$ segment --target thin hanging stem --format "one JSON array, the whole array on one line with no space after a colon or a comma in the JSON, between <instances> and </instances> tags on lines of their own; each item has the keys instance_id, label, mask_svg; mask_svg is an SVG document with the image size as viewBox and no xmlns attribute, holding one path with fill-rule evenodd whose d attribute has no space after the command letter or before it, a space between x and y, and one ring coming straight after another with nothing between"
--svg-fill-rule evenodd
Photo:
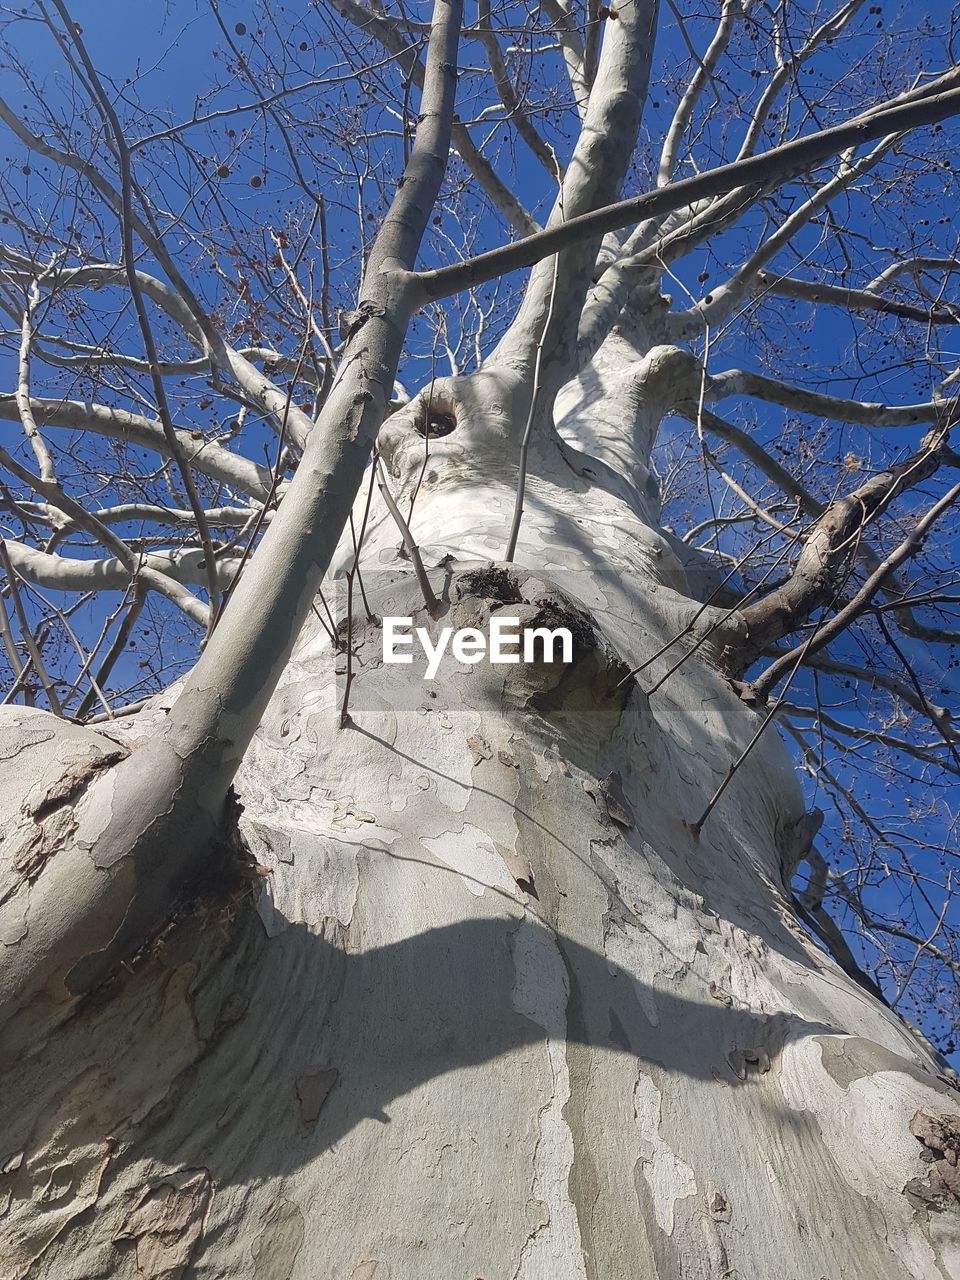
<instances>
[{"instance_id":1,"label":"thin hanging stem","mask_svg":"<svg viewBox=\"0 0 960 1280\"><path fill-rule=\"evenodd\" d=\"M31 631L18 588L16 572L12 563L4 540L0 537L0 562L8 581L11 601L24 644L30 657L34 669L48 699L51 709L56 716L63 717L62 707L57 696L54 683L47 674L38 645Z\"/></svg>"},{"instance_id":2,"label":"thin hanging stem","mask_svg":"<svg viewBox=\"0 0 960 1280\"><path fill-rule=\"evenodd\" d=\"M428 611L431 617L436 617L439 610L439 603L427 576L419 549L408 524L390 491L379 454L376 454L373 461L377 483L384 501L400 532L405 548L413 566Z\"/></svg>"},{"instance_id":3,"label":"thin hanging stem","mask_svg":"<svg viewBox=\"0 0 960 1280\"><path fill-rule=\"evenodd\" d=\"M525 428L520 450L519 471L514 511L504 559L508 563L514 561L523 513L529 450L541 386L541 375L544 345L552 322L558 281L560 258L559 254L554 257L553 274L547 312L542 331L536 348L533 385ZM558 208L563 222L562 187Z\"/></svg>"}]
</instances>

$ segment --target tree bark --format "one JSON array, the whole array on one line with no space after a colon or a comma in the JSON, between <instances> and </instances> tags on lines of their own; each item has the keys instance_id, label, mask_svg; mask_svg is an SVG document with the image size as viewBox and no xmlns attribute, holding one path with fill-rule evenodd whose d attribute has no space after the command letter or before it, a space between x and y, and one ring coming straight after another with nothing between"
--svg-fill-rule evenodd
<instances>
[{"instance_id":1,"label":"tree bark","mask_svg":"<svg viewBox=\"0 0 960 1280\"><path fill-rule=\"evenodd\" d=\"M257 866L233 885L204 883L139 955L52 1031L42 1016L3 1057L0 1249L4 1277L241 1277L340 1280L526 1280L788 1276L793 1280L932 1280L960 1274L955 1163L960 1106L937 1064L899 1019L822 955L796 923L787 882L803 849L803 800L786 752L771 727L696 837L690 828L761 722L713 665L744 629L701 603L658 518L648 455L665 412L692 395L652 316L612 336L558 401L558 430L534 436L516 563L501 564L530 387L508 366L434 384L429 405L455 422L446 436L423 435L423 398L391 416L380 435L385 469L419 547L444 613L428 617L393 520L376 495L360 568L372 608L425 625L486 626L492 614L571 627L577 644L569 666L442 665L435 682L382 662L380 626L357 611L349 637L353 678L346 727L340 728L344 658L309 621L237 775L241 833ZM6 707L0 714L4 822L68 825L88 779L164 722L176 688L109 734L62 727L41 711ZM688 659L648 698L649 688L688 650Z\"/></svg>"}]
</instances>

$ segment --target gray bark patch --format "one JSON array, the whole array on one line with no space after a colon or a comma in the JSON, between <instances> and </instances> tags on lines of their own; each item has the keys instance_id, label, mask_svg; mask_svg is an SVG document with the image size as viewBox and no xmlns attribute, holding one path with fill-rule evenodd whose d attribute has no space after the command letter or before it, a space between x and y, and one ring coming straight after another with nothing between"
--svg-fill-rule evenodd
<instances>
[{"instance_id":1,"label":"gray bark patch","mask_svg":"<svg viewBox=\"0 0 960 1280\"><path fill-rule=\"evenodd\" d=\"M821 1051L823 1067L842 1089L847 1090L855 1081L882 1071L894 1071L907 1075L932 1088L945 1088L934 1075L923 1070L917 1063L899 1055L879 1044L859 1037L817 1036Z\"/></svg>"},{"instance_id":2,"label":"gray bark patch","mask_svg":"<svg viewBox=\"0 0 960 1280\"><path fill-rule=\"evenodd\" d=\"M296 1079L296 1091L299 1103L300 1115L305 1125L311 1126L316 1123L325 1102L338 1079L338 1072L336 1068L331 1067L321 1069L315 1072L298 1075Z\"/></svg>"},{"instance_id":3,"label":"gray bark patch","mask_svg":"<svg viewBox=\"0 0 960 1280\"><path fill-rule=\"evenodd\" d=\"M255 1265L255 1280L287 1280L292 1275L297 1256L303 1244L305 1229L303 1215L298 1205L288 1199L281 1199L268 1213L252 1251Z\"/></svg>"}]
</instances>

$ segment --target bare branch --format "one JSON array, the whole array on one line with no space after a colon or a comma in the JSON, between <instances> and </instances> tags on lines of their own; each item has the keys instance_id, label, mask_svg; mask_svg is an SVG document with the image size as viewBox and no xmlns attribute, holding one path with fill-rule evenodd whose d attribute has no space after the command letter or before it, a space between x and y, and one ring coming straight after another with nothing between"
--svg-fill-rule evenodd
<instances>
[{"instance_id":1,"label":"bare branch","mask_svg":"<svg viewBox=\"0 0 960 1280\"><path fill-rule=\"evenodd\" d=\"M31 630L20 596L15 565L11 562L11 558L6 540L0 537L0 562L7 580L10 597L20 630L22 642L27 650L33 668L46 695L52 712L56 715L62 717L63 713L53 682L46 671L39 646ZM21 667L20 676L24 674Z\"/></svg>"},{"instance_id":2,"label":"bare branch","mask_svg":"<svg viewBox=\"0 0 960 1280\"><path fill-rule=\"evenodd\" d=\"M195 548L154 552L140 556L136 573L132 574L128 563L118 557L106 557L94 559L76 559L48 553L7 538L6 543L13 566L24 579L42 588L66 591L126 591L134 577L145 588L160 590L158 581L162 580L166 588L162 592L177 603L188 597L195 604L183 612L199 625L206 626L206 608L189 593L178 589L193 585L204 585L207 577L202 550ZM228 584L239 563L238 557L218 557L215 563L221 586Z\"/></svg>"},{"instance_id":3,"label":"bare branch","mask_svg":"<svg viewBox=\"0 0 960 1280\"><path fill-rule=\"evenodd\" d=\"M146 593L138 587L134 587L129 605L125 601L118 612L125 609L123 620L94 677L90 678L90 688L82 698L76 710L75 718L82 721L88 714L95 698L104 696L102 692L117 661L124 652L130 639L146 598ZM108 629L116 614L107 620ZM107 715L112 715L111 709L107 707Z\"/></svg>"},{"instance_id":4,"label":"bare branch","mask_svg":"<svg viewBox=\"0 0 960 1280\"><path fill-rule=\"evenodd\" d=\"M599 23L596 0L588 0L588 26L586 46L581 39L575 20L567 0L543 0L543 8L550 18L559 42L566 67L576 109L582 120L585 115L595 74L597 49L599 44Z\"/></svg>"},{"instance_id":5,"label":"bare branch","mask_svg":"<svg viewBox=\"0 0 960 1280\"><path fill-rule=\"evenodd\" d=\"M941 258L916 256L897 261L890 265L866 286L867 291L874 292L900 275L910 274L916 277L925 272L943 272L948 274L960 271L960 260L953 258Z\"/></svg>"},{"instance_id":6,"label":"bare branch","mask_svg":"<svg viewBox=\"0 0 960 1280\"><path fill-rule=\"evenodd\" d=\"M158 422L124 410L92 402L30 398L30 408L35 420L43 426L96 433L121 440L167 457L171 456L167 438ZM270 491L271 477L270 469L236 455L216 444L195 438L189 431L177 431L178 444L184 457L194 469L242 493L262 498ZM20 416L15 395L0 395L0 420L17 421Z\"/></svg>"},{"instance_id":7,"label":"bare branch","mask_svg":"<svg viewBox=\"0 0 960 1280\"><path fill-rule=\"evenodd\" d=\"M57 483L45 481L33 475L16 461L7 451L0 448L0 462L18 479L46 498L80 528L88 532L108 550L112 552L125 569L124 589L131 578L138 576L145 586L162 593L195 622L205 627L208 622L208 610L193 594L187 591L160 569L156 568L135 553L105 525L99 522L77 502L67 496ZM206 555L198 562L205 565ZM60 557L49 557L56 561Z\"/></svg>"},{"instance_id":8,"label":"bare branch","mask_svg":"<svg viewBox=\"0 0 960 1280\"><path fill-rule=\"evenodd\" d=\"M960 483L952 488L919 519L910 534L887 556L845 607L819 626L816 632L802 648L812 652L825 646L844 630L863 612L889 575L918 550L929 530L940 516L960 497ZM792 664L798 650L776 659L750 685L751 692L762 700Z\"/></svg>"},{"instance_id":9,"label":"bare branch","mask_svg":"<svg viewBox=\"0 0 960 1280\"><path fill-rule=\"evenodd\" d=\"M437 617L439 609L439 604L425 570L419 548L405 519L392 494L382 463L378 454L373 463L378 488L390 513L400 532L406 552L410 558L428 611L432 617Z\"/></svg>"},{"instance_id":10,"label":"bare branch","mask_svg":"<svg viewBox=\"0 0 960 1280\"><path fill-rule=\"evenodd\" d=\"M456 150L494 206L521 235L527 236L539 230L539 226L495 173L492 167L474 143L467 128L455 119L452 125L452 139ZM414 48L407 43L394 21L382 14L366 10L354 0L331 0L333 6L341 16L363 32L371 36L395 56L411 82L423 92L425 83L425 72Z\"/></svg>"},{"instance_id":11,"label":"bare branch","mask_svg":"<svg viewBox=\"0 0 960 1280\"><path fill-rule=\"evenodd\" d=\"M688 312L689 332L694 332L703 326L716 327L734 311L748 295L760 268L793 239L822 210L828 207L835 198L849 189L880 162L901 138L901 133L890 132L871 151L855 160L852 148L845 152L835 174L785 220L737 269L730 278L712 290Z\"/></svg>"},{"instance_id":12,"label":"bare branch","mask_svg":"<svg viewBox=\"0 0 960 1280\"><path fill-rule=\"evenodd\" d=\"M953 727L951 714L947 708L932 702L921 689L897 677L880 667L867 668L820 653L809 654L804 665L834 675L848 676L864 688L884 688L920 715L931 721L945 739L960 743L960 732ZM784 651L773 650L778 655Z\"/></svg>"},{"instance_id":13,"label":"bare branch","mask_svg":"<svg viewBox=\"0 0 960 1280\"><path fill-rule=\"evenodd\" d=\"M945 432L931 432L918 451L904 461L873 476L849 494L829 504L810 533L790 577L778 589L741 611L749 633L732 658L732 669L742 673L770 645L802 625L835 594L841 578L855 559L863 527L880 516L900 494L932 475L940 465ZM772 665L785 672L790 655L784 655ZM822 627L814 650L825 644ZM878 588L889 570L885 568L877 582Z\"/></svg>"},{"instance_id":14,"label":"bare branch","mask_svg":"<svg viewBox=\"0 0 960 1280\"><path fill-rule=\"evenodd\" d=\"M950 88L895 107L880 107L833 128L784 144L758 156L745 158L654 191L577 216L514 244L503 246L457 265L418 273L425 300L435 300L531 265L586 236L595 237L651 217L690 205L706 197L719 196L744 186L788 180L838 152L880 138L938 122L960 111L960 89ZM951 84L960 78L960 72L949 75Z\"/></svg>"},{"instance_id":15,"label":"bare branch","mask_svg":"<svg viewBox=\"0 0 960 1280\"><path fill-rule=\"evenodd\" d=\"M55 473L51 456L38 430L32 409L30 393L30 363L33 334L33 316L39 300L39 287L37 281L32 281L29 288L28 299L23 315L19 356L16 401L23 428L34 454L42 477L45 481L54 482Z\"/></svg>"},{"instance_id":16,"label":"bare branch","mask_svg":"<svg viewBox=\"0 0 960 1280\"><path fill-rule=\"evenodd\" d=\"M129 220L133 229L158 260L174 287L128 265L94 264L54 272L51 277L59 288L97 280L106 283L127 282L132 270L138 291L163 309L221 372L235 379L250 400L278 420L285 410L286 395L224 340L213 325L161 239L145 221L130 208ZM4 101L0 98L0 118L29 149L83 175L110 206L119 213L124 207L123 198L89 161L54 147L28 130ZM289 432L298 446L302 446L313 425L311 419L293 404L289 412ZM0 249L5 259L17 256Z\"/></svg>"},{"instance_id":17,"label":"bare branch","mask_svg":"<svg viewBox=\"0 0 960 1280\"><path fill-rule=\"evenodd\" d=\"M123 262L150 369L150 376L161 425L195 519L208 576L207 586L211 619L217 613L218 587L212 542L189 464L180 448L158 364L158 355L152 329L137 278L133 232L132 205L133 180L130 153L120 121L89 57L78 26L73 21L62 0L52 0L66 26L69 38L76 48L93 90L99 111L112 134L120 171L120 226L123 249Z\"/></svg>"},{"instance_id":18,"label":"bare branch","mask_svg":"<svg viewBox=\"0 0 960 1280\"><path fill-rule=\"evenodd\" d=\"M794 77L801 66L821 47L841 34L866 0L850 0L844 4L814 32L794 55L780 64L765 88L755 109L737 159L754 154L773 105L784 86Z\"/></svg>"},{"instance_id":19,"label":"bare branch","mask_svg":"<svg viewBox=\"0 0 960 1280\"><path fill-rule=\"evenodd\" d=\"M559 182L562 174L555 154L536 131L518 99L502 56L496 32L492 24L489 0L478 0L478 25L477 30L484 47L498 94L510 120L520 137L531 150L551 178Z\"/></svg>"},{"instance_id":20,"label":"bare branch","mask_svg":"<svg viewBox=\"0 0 960 1280\"><path fill-rule=\"evenodd\" d=\"M958 410L957 399L898 406L857 401L806 390L761 374L734 369L710 375L707 380L707 396L711 399L721 400L733 395L748 396L813 416L874 427L899 427L930 423L948 425L955 420Z\"/></svg>"},{"instance_id":21,"label":"bare branch","mask_svg":"<svg viewBox=\"0 0 960 1280\"><path fill-rule=\"evenodd\" d=\"M765 294L842 307L851 311L874 311L928 324L941 325L954 325L960 323L960 307L949 304L927 307L922 307L887 298L869 289L854 289L795 279L761 271L757 273L757 287Z\"/></svg>"},{"instance_id":22,"label":"bare branch","mask_svg":"<svg viewBox=\"0 0 960 1280\"><path fill-rule=\"evenodd\" d=\"M712 83L712 74L728 45L736 22L743 12L742 0L723 0L720 17L715 35L702 59L697 58L698 69L689 82L667 131L658 166L657 186L663 188L674 178L679 162L681 144L688 128L696 105L706 85ZM675 16L686 39L686 34L682 18L671 4Z\"/></svg>"}]
</instances>

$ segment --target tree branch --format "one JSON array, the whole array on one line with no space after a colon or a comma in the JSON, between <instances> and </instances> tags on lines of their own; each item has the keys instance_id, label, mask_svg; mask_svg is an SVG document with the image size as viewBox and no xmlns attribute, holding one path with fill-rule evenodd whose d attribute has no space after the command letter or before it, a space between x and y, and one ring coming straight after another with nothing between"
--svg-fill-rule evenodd
<instances>
[{"instance_id":1,"label":"tree branch","mask_svg":"<svg viewBox=\"0 0 960 1280\"><path fill-rule=\"evenodd\" d=\"M115 438L166 457L171 456L167 439L158 422L124 410L92 402L32 398L29 403L35 420L44 426L79 431L91 431L97 434ZM269 493L272 477L268 468L236 455L214 443L194 438L190 432L181 430L177 432L181 452L196 470L238 491L262 499ZM19 416L15 395L0 395L0 420L17 421Z\"/></svg>"},{"instance_id":2,"label":"tree branch","mask_svg":"<svg viewBox=\"0 0 960 1280\"><path fill-rule=\"evenodd\" d=\"M196 623L206 628L208 621L208 610L198 599L164 574L144 564L143 559L130 549L125 542L99 521L81 505L65 494L57 482L49 482L35 476L22 466L5 450L0 447L0 463L16 478L39 494L113 554L126 570L126 580L139 576L146 587L157 591L164 595Z\"/></svg>"},{"instance_id":3,"label":"tree branch","mask_svg":"<svg viewBox=\"0 0 960 1280\"><path fill-rule=\"evenodd\" d=\"M498 94L511 122L519 135L533 153L551 178L558 181L563 177L555 154L539 135L519 102L502 56L498 39L492 23L489 0L478 0L478 24L477 31L484 48Z\"/></svg>"},{"instance_id":4,"label":"tree branch","mask_svg":"<svg viewBox=\"0 0 960 1280\"><path fill-rule=\"evenodd\" d=\"M83 855L83 879L78 883L76 859L69 850L47 862L31 888L25 933L0 972L0 1021L6 1022L41 990L55 985L67 1007L97 985L166 919L172 902L217 848L229 786L284 669L360 486L371 447L389 401L406 327L417 301L411 269L441 185L448 154L456 88L456 58L462 10L460 0L435 0L418 128L408 165L371 251L355 321L346 342L339 373L283 502L243 573L217 625L161 726L87 792L85 812L95 813L97 861ZM69 939L82 932L84 961L78 964ZM66 898L71 901L71 917L59 928ZM107 819L98 810L98 787L107 806Z\"/></svg>"},{"instance_id":5,"label":"tree branch","mask_svg":"<svg viewBox=\"0 0 960 1280\"><path fill-rule=\"evenodd\" d=\"M23 605L18 587L16 567L11 561L7 541L0 536L0 563L7 581L10 595L23 643L28 653L30 661L48 700L51 711L59 717L63 717L63 711L55 690L55 685L46 671L39 646L31 630ZM20 675L24 674L25 669L21 668Z\"/></svg>"},{"instance_id":6,"label":"tree branch","mask_svg":"<svg viewBox=\"0 0 960 1280\"><path fill-rule=\"evenodd\" d=\"M153 552L138 556L136 569L131 573L129 558L107 557L92 559L71 558L49 553L7 538L6 542L14 568L27 581L42 588L72 592L85 591L125 591L134 579L145 589L160 590L156 580L161 579L173 588L204 584L208 578L203 551L197 548ZM214 562L220 585L228 585L239 564L239 556L220 557ZM163 591L176 603L188 596L197 606L187 614L197 625L206 626L206 608L188 592Z\"/></svg>"},{"instance_id":7,"label":"tree branch","mask_svg":"<svg viewBox=\"0 0 960 1280\"><path fill-rule=\"evenodd\" d=\"M689 82L667 131L658 166L657 183L658 188L665 187L674 177L679 163L680 147L689 125L697 102L707 84L712 84L712 73L728 46L736 21L743 13L742 0L723 0L719 22L714 37L702 59L694 53L699 67ZM682 18L674 8L674 13L682 31L684 31Z\"/></svg>"},{"instance_id":8,"label":"tree branch","mask_svg":"<svg viewBox=\"0 0 960 1280\"><path fill-rule=\"evenodd\" d=\"M934 473L940 465L945 433L941 430L926 437L919 451L899 464L876 474L851 493L829 504L808 536L789 579L776 590L740 612L747 625L747 638L731 656L736 673L744 671L772 644L799 627L834 596L841 576L856 558L859 540L866 525L883 513L896 498ZM782 671L787 670L789 654L772 664Z\"/></svg>"},{"instance_id":9,"label":"tree branch","mask_svg":"<svg viewBox=\"0 0 960 1280\"><path fill-rule=\"evenodd\" d=\"M807 652L814 652L828 644L850 625L863 611L891 573L918 551L927 533L936 521L960 496L960 483L952 488L919 519L910 534L880 564L846 606L818 627L816 633L800 648L778 658L758 677L750 683L751 693L759 699L765 699L772 688L792 665L798 653L805 648Z\"/></svg>"},{"instance_id":10,"label":"tree branch","mask_svg":"<svg viewBox=\"0 0 960 1280\"><path fill-rule=\"evenodd\" d=\"M417 273L426 300L435 300L531 265L586 236L596 237L647 218L684 207L704 198L722 195L743 186L787 181L838 152L893 134L933 124L960 112L960 89L952 88L891 107L882 107L860 115L846 123L782 145L760 155L748 157L642 195L633 197L575 217L520 241L474 257L461 264ZM952 72L941 80L960 80L960 72Z\"/></svg>"},{"instance_id":11,"label":"tree branch","mask_svg":"<svg viewBox=\"0 0 960 1280\"><path fill-rule=\"evenodd\" d=\"M883 427L900 427L934 422L948 427L955 421L960 407L957 398L909 405L896 406L857 401L810 391L758 373L733 369L708 376L706 392L709 399L721 400L734 395L743 395L814 416L866 426Z\"/></svg>"},{"instance_id":12,"label":"tree branch","mask_svg":"<svg viewBox=\"0 0 960 1280\"><path fill-rule=\"evenodd\" d=\"M757 289L766 294L841 307L851 311L874 311L928 324L941 325L954 325L960 323L960 307L948 304L926 308L886 298L870 289L856 289L794 279L759 270L756 276Z\"/></svg>"},{"instance_id":13,"label":"tree branch","mask_svg":"<svg viewBox=\"0 0 960 1280\"><path fill-rule=\"evenodd\" d=\"M474 143L466 126L455 119L452 123L452 141L460 156L494 206L523 237L539 231L539 225L522 206L517 198L502 181ZM354 0L331 0L332 5L343 18L360 30L377 40L383 47L396 56L405 74L416 87L423 91L425 83L425 71L415 49L407 43L393 20L381 14L366 10Z\"/></svg>"}]
</instances>

